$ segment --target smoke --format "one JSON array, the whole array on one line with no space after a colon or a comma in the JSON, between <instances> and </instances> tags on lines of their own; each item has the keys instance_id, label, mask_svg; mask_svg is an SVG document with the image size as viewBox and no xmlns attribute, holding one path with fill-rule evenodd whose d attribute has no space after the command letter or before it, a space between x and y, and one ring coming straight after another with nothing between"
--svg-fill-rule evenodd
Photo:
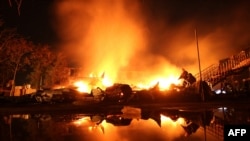
<instances>
[{"instance_id":1,"label":"smoke","mask_svg":"<svg viewBox=\"0 0 250 141\"><path fill-rule=\"evenodd\" d=\"M176 66L185 68L192 73L198 73L198 62L197 47L194 30L197 29L200 56L202 69L219 62L220 59L226 58L238 53L245 48L249 47L250 39L249 33L250 29L248 25L250 24L249 12L249 2L236 1L223 1L219 2L215 1L206 1L202 2L196 1L191 2L189 1L157 1L145 1L144 7L144 11L147 15L146 19L148 27L150 31L148 46L150 47L152 53L161 56Z\"/></svg>"},{"instance_id":2,"label":"smoke","mask_svg":"<svg viewBox=\"0 0 250 141\"><path fill-rule=\"evenodd\" d=\"M104 72L108 76L118 80L119 79L133 82L147 78L166 77L179 75L181 68L184 68L192 73L198 73L198 64L197 47L194 30L197 29L201 65L202 69L216 63L221 59L229 57L245 48L250 43L249 30L249 4L242 2L215 2L209 1L202 3L195 1L195 3L175 1L168 1L110 0L103 1L101 0L73 0L69 1L65 0L55 2L55 27L61 40L60 45L70 54L72 62L80 65L83 70L83 75L87 75L90 73L100 74ZM117 78L118 76L123 78Z\"/></svg>"},{"instance_id":3,"label":"smoke","mask_svg":"<svg viewBox=\"0 0 250 141\"><path fill-rule=\"evenodd\" d=\"M91 1L81 1L75 0L73 1L58 1L56 4L56 10L58 25L58 32L62 40L62 46L71 54L73 58L84 70L84 74L95 73L99 74L103 72L109 76L117 74L117 71L124 66L128 66L131 60L131 56L139 51L144 46L145 46L143 34L139 17L137 15L138 4L132 0L128 8L126 5L125 1L108 0L106 1L97 0Z\"/></svg>"},{"instance_id":4,"label":"smoke","mask_svg":"<svg viewBox=\"0 0 250 141\"><path fill-rule=\"evenodd\" d=\"M168 67L179 71L176 66L168 62L165 58L160 55L152 54L149 49L148 44L148 31L145 24L139 1L129 0L131 1L121 0L109 0L105 1L97 0L87 1L89 0L81 1L76 0L72 1L63 1L57 1L55 4L55 12L56 18L55 26L62 43L60 44L70 55L72 60L83 68L83 75L87 75L91 73L94 73L98 75L105 72L105 74L113 79L127 81L127 83L133 82L136 80L142 80L138 77L143 77L151 75L152 77L160 74L164 76L171 75L170 71L165 71L167 66Z\"/></svg>"}]
</instances>

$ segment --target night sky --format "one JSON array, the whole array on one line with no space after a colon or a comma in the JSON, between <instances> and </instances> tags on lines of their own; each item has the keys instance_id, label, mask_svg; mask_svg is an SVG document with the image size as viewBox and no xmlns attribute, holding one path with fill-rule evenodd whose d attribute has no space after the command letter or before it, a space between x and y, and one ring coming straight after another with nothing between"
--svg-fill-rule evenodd
<instances>
[{"instance_id":1,"label":"night sky","mask_svg":"<svg viewBox=\"0 0 250 141\"><path fill-rule=\"evenodd\" d=\"M194 21L197 26L201 29L200 31L202 35L207 34L217 27L224 26L233 22L236 20L242 20L237 24L243 24L245 25L250 24L250 2L246 0L219 0L221 1L215 0L139 0L144 15L147 23L148 23L148 27L151 32L157 32L157 34L161 31L154 30L156 22L163 22L163 26L170 27L168 26L176 27L188 21ZM18 31L19 32L35 41L49 43L56 41L56 32L53 28L51 24L53 21L53 3L56 0L23 0L21 11L21 15L19 16L17 11L17 7L14 1L12 7L9 6L8 0L1 0L0 7L0 13L1 17L5 20L6 24L11 27L17 27ZM128 0L127 5L129 8L130 0ZM248 29L241 29L244 30L250 30ZM205 25L207 27L202 27Z\"/></svg>"},{"instance_id":2,"label":"night sky","mask_svg":"<svg viewBox=\"0 0 250 141\"><path fill-rule=\"evenodd\" d=\"M224 58L240 51L245 48L249 47L250 43L250 1L244 0L158 0L121 0L127 15L129 15L133 18L133 22L138 20L143 27L143 34L146 35L145 41L146 41L147 51L144 52L144 57L148 51L152 55L160 56L167 60L171 63L179 67L187 67L191 68L195 65L197 65L197 58L193 57L195 53L188 54L193 45L195 51L194 38L194 30L197 29L200 41L202 60L206 60L208 62L203 62L203 68L218 60ZM67 0L23 0L21 10L21 14L19 16L15 5L10 7L7 0L2 0L0 4L0 12L8 27L17 27L17 31L21 34L35 42L52 44L65 43L66 40L81 40L74 37L75 36L79 36L78 34L66 39L63 37L61 31L68 28L68 24L60 25L60 21L63 21L63 15L60 15L61 20L58 20L57 6L66 1ZM85 18L84 29L90 27L86 21L91 20L92 16L81 16ZM80 1L85 5L90 5L91 0ZM111 4L115 1L107 0L107 4ZM74 13L70 11L74 14L79 15L79 11L84 13L78 9L78 13ZM102 1L95 0L96 3L100 2L105 3ZM87 9L87 6L83 6L82 9ZM71 19L66 20L67 14L65 17L65 21L70 21ZM72 0L75 2L80 2L76 0ZM87 36L85 34L83 38Z\"/></svg>"},{"instance_id":3,"label":"night sky","mask_svg":"<svg viewBox=\"0 0 250 141\"><path fill-rule=\"evenodd\" d=\"M7 26L13 28L17 28L18 33L25 36L26 37L35 42L40 43L54 43L56 40L56 35L51 25L51 19L52 17L50 7L53 1L47 0L23 0L20 11L20 15L18 15L17 6L14 0L12 3L13 5L11 8L8 2L8 0L1 0L0 7L1 12L0 13L1 16L4 20Z\"/></svg>"}]
</instances>

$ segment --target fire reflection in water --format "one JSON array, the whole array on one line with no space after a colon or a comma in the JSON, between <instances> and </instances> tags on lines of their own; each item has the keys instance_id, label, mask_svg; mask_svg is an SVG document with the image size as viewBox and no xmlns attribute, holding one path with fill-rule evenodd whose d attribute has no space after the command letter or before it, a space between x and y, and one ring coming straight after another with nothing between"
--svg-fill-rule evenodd
<instances>
[{"instance_id":1,"label":"fire reflection in water","mask_svg":"<svg viewBox=\"0 0 250 141\"><path fill-rule=\"evenodd\" d=\"M169 117L162 115L161 116L161 124L162 126L169 125L174 127L185 124L185 119L180 117L181 118L179 118L175 121L173 120Z\"/></svg>"},{"instance_id":2,"label":"fire reflection in water","mask_svg":"<svg viewBox=\"0 0 250 141\"><path fill-rule=\"evenodd\" d=\"M210 141L212 136L216 140L224 140L217 127L223 127L223 124L229 121L235 123L243 119L249 119L250 115L249 113L238 109L230 110L230 114L226 109L223 114L219 114L220 110L196 111L182 111L174 109L169 109L161 110L153 108L138 108L126 106L121 109L116 111L113 109L108 109L100 113L94 113L50 114L37 114L15 115L1 115L0 126L2 130L0 130L1 134L0 139L3 140L27 140L35 140L39 137L41 141L50 138L54 140L140 140L182 140L186 139L195 140L204 140L204 133L209 132L208 137ZM237 121L236 115L240 115L242 117ZM220 115L225 115L223 120ZM219 128L222 133L224 128ZM215 127L217 132L213 132ZM226 119L228 121L221 122ZM245 121L246 123L250 121Z\"/></svg>"}]
</instances>

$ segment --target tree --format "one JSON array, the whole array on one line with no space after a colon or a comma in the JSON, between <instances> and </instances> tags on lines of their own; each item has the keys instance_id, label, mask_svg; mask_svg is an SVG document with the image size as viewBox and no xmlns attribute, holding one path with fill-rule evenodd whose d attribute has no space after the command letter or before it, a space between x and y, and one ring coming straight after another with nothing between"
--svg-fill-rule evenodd
<instances>
[{"instance_id":1,"label":"tree","mask_svg":"<svg viewBox=\"0 0 250 141\"><path fill-rule=\"evenodd\" d=\"M4 28L4 20L2 19L0 19L0 76L1 84L1 88L2 90L4 86L7 82L9 75L8 71L6 71L6 66L2 64L4 63L3 62L8 58L5 57L5 53L3 51L6 46L6 45L11 37L12 37L10 30Z\"/></svg>"},{"instance_id":2,"label":"tree","mask_svg":"<svg viewBox=\"0 0 250 141\"><path fill-rule=\"evenodd\" d=\"M12 80L12 82L10 94L14 94L11 92L13 92L15 84L17 72L21 69L26 65L28 64L27 57L27 55L31 52L33 47L33 43L29 41L17 34L15 29L4 28L4 25L1 19L0 22L0 70L0 77L2 81L2 87L10 80Z\"/></svg>"},{"instance_id":3,"label":"tree","mask_svg":"<svg viewBox=\"0 0 250 141\"><path fill-rule=\"evenodd\" d=\"M53 58L53 62L47 71L47 77L45 77L44 81L45 85L50 86L56 85L60 85L64 84L68 82L69 74L70 76L70 71L68 67L68 64L66 56L63 52L55 52Z\"/></svg>"},{"instance_id":4,"label":"tree","mask_svg":"<svg viewBox=\"0 0 250 141\"><path fill-rule=\"evenodd\" d=\"M5 70L8 71L12 74L13 85L12 83L12 85L10 95L12 95L13 94L15 85L16 77L17 72L25 66L29 64L28 55L32 52L33 46L32 42L30 42L25 39L21 37L17 38L12 38L12 40L3 48L3 52L1 53L5 53L2 55L6 58L3 63L7 69Z\"/></svg>"},{"instance_id":5,"label":"tree","mask_svg":"<svg viewBox=\"0 0 250 141\"><path fill-rule=\"evenodd\" d=\"M5 53L4 50L6 50L6 49L11 43L13 39L17 38L18 34L17 36L16 29L4 28L3 24L1 24L0 25L0 56L1 54L0 59L0 63L6 61L4 60L8 60L9 59L5 57ZM0 18L0 23L1 23L1 19Z\"/></svg>"},{"instance_id":6,"label":"tree","mask_svg":"<svg viewBox=\"0 0 250 141\"><path fill-rule=\"evenodd\" d=\"M68 79L69 73L67 65L66 56L62 53L57 53L53 52L50 50L48 45L39 45L34 51L31 56L31 65L32 71L29 76L30 81L32 85L33 86L38 89L40 89L43 87L50 87L57 84L60 84L67 81Z\"/></svg>"},{"instance_id":7,"label":"tree","mask_svg":"<svg viewBox=\"0 0 250 141\"><path fill-rule=\"evenodd\" d=\"M42 82L44 77L45 77L46 71L52 63L53 59L52 60L53 55L51 51L49 50L49 46L47 45L38 45L34 50L31 55L30 58L31 62L30 66L32 70L28 77L29 78L32 85L33 86L38 89L41 89Z\"/></svg>"},{"instance_id":8,"label":"tree","mask_svg":"<svg viewBox=\"0 0 250 141\"><path fill-rule=\"evenodd\" d=\"M14 1L17 6L17 9L19 16L21 12L20 9L22 4L22 0L16 0ZM12 0L8 0L10 7L14 6L13 5L13 4Z\"/></svg>"}]
</instances>

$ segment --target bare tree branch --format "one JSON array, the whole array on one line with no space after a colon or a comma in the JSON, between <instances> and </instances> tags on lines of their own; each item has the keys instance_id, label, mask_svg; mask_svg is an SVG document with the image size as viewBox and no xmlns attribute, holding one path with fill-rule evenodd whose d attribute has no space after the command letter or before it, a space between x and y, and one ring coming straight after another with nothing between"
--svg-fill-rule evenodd
<instances>
[{"instance_id":1,"label":"bare tree branch","mask_svg":"<svg viewBox=\"0 0 250 141\"><path fill-rule=\"evenodd\" d=\"M12 7L12 3L11 0L8 0L9 2L10 7Z\"/></svg>"},{"instance_id":2,"label":"bare tree branch","mask_svg":"<svg viewBox=\"0 0 250 141\"><path fill-rule=\"evenodd\" d=\"M20 8L21 10L22 0L15 0L16 5L17 3L17 9L19 17L21 12ZM12 7L12 0L8 0L10 7Z\"/></svg>"},{"instance_id":3,"label":"bare tree branch","mask_svg":"<svg viewBox=\"0 0 250 141\"><path fill-rule=\"evenodd\" d=\"M16 4L17 4L17 8L19 16L20 16L20 10L22 2L22 0L17 1L19 0L15 0Z\"/></svg>"}]
</instances>

